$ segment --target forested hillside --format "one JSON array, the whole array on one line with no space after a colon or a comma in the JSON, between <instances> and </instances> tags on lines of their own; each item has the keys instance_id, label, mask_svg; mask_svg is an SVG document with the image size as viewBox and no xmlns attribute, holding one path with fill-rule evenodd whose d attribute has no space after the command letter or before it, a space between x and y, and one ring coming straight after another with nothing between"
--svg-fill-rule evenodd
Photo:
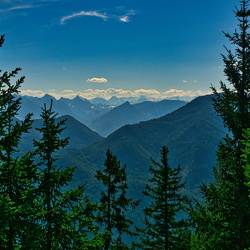
<instances>
[{"instance_id":1,"label":"forested hillside","mask_svg":"<svg viewBox=\"0 0 250 250\"><path fill-rule=\"evenodd\" d=\"M122 163L126 163L129 179L131 183L131 191L134 192L142 189L148 177L148 167L150 163L150 156L157 157L162 145L168 145L170 150L169 157L170 164L174 166L181 165L183 176L189 190L192 194L195 189L198 194L198 189L201 182L207 183L212 180L212 168L215 164L216 158L215 152L219 142L225 135L227 130L224 127L221 118L217 116L213 108L212 96L210 96L199 97L189 103L185 106L172 113L160 118L138 124L125 126L115 132L106 138L86 148L79 149L75 151L75 148L66 150L61 157L63 163L66 159L70 159L77 164L78 168L77 172L86 171L90 166L95 169L101 167L104 160L106 150L109 149L120 159Z\"/></svg>"},{"instance_id":2,"label":"forested hillside","mask_svg":"<svg viewBox=\"0 0 250 250\"><path fill-rule=\"evenodd\" d=\"M100 135L95 132L91 130L86 126L71 116L67 115L66 115L56 118L56 122L59 122L63 120L66 120L66 125L67 129L62 132L61 137L67 137L71 138L69 139L70 143L68 147L73 148L79 148L83 147L88 146L103 139ZM35 119L32 125L32 128L29 133L22 136L22 140L20 146L28 149L31 150L33 146L33 139L40 139L41 137L40 133L35 129L42 126L42 119Z\"/></svg>"}]
</instances>

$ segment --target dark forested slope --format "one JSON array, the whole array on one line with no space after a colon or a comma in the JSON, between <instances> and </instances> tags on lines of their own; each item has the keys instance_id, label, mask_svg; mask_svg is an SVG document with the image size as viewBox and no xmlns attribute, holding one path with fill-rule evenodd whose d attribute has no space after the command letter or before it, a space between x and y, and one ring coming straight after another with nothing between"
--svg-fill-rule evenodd
<instances>
[{"instance_id":1,"label":"dark forested slope","mask_svg":"<svg viewBox=\"0 0 250 250\"><path fill-rule=\"evenodd\" d=\"M141 103L137 103L133 105L138 111L144 115L147 119L148 120L156 118L160 118L160 117L170 113L185 105L188 102L177 100L163 100L158 102L146 101Z\"/></svg>"},{"instance_id":2,"label":"dark forested slope","mask_svg":"<svg viewBox=\"0 0 250 250\"><path fill-rule=\"evenodd\" d=\"M86 126L74 118L68 115L64 115L56 119L56 122L66 119L66 129L61 133L62 138L66 137L70 137L68 148L76 148L88 146L99 141L103 139L99 134L91 130ZM33 139L39 139L41 135L39 133L35 128L39 128L42 126L42 122L44 122L40 119L36 119L33 123L32 129L31 129L30 133L24 134L22 138L22 140L21 147L30 148L28 149L32 148Z\"/></svg>"},{"instance_id":3,"label":"dark forested slope","mask_svg":"<svg viewBox=\"0 0 250 250\"><path fill-rule=\"evenodd\" d=\"M196 191L202 180L205 183L212 179L212 167L214 166L216 157L215 152L219 142L226 132L220 118L216 116L213 108L211 96L205 96L197 98L181 108L163 117L133 125L127 125L121 128L103 140L88 147L76 150L74 149L68 149L62 156L62 160L66 158L68 162L71 157L78 168L75 178L85 179L84 174L87 171L93 171L103 165L106 150L109 148L122 162L127 164L128 177L130 181L132 189L138 191L144 188L145 181L148 179L148 168L150 164L150 155L157 159L162 145L166 145L170 148L169 160L170 164L174 167L180 164L184 175L184 179L187 183L187 190ZM94 187L94 181L90 186Z\"/></svg>"}]
</instances>

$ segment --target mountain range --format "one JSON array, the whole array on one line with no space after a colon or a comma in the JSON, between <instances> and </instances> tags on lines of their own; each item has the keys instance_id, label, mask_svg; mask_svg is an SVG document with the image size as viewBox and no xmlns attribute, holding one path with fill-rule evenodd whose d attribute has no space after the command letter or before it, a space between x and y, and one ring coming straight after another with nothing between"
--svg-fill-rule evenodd
<instances>
[{"instance_id":1,"label":"mountain range","mask_svg":"<svg viewBox=\"0 0 250 250\"><path fill-rule=\"evenodd\" d=\"M57 116L69 115L73 117L77 120L96 132L103 136L107 136L119 128L127 124L132 124L160 117L186 104L186 101L173 100L175 101L168 100L158 101L160 102L145 101L141 103L137 103L132 105L129 102L122 98L112 97L109 101L101 98L96 98L90 101L84 98L77 96L73 99L61 98L58 100L47 94L41 98L29 96L21 96L22 100L22 105L19 113L17 117L21 121L28 112L33 113L33 119L40 119L41 108L45 105L49 107L52 101L53 110L59 115ZM142 101L146 98L142 98L137 101Z\"/></svg>"},{"instance_id":2,"label":"mountain range","mask_svg":"<svg viewBox=\"0 0 250 250\"><path fill-rule=\"evenodd\" d=\"M98 185L94 177L96 169L102 168L105 158L105 154L108 148L116 155L122 164L126 164L129 183L133 196L137 198L141 196L141 192L144 188L149 176L148 169L151 163L150 160L151 157L159 161L160 149L164 144L170 149L169 158L169 165L176 168L180 163L182 169L183 179L186 183L186 192L197 196L201 182L207 183L213 179L212 173L212 169L216 162L216 151L219 143L227 132L223 125L222 119L216 115L213 106L212 96L203 96L195 99L189 103L175 111L160 118L131 125L124 126L114 132L106 138L100 140L93 144L86 147L70 148L63 150L60 155L60 164L73 165L77 167L75 177L78 183L86 182L88 190L93 194L98 190Z\"/></svg>"},{"instance_id":3,"label":"mountain range","mask_svg":"<svg viewBox=\"0 0 250 250\"><path fill-rule=\"evenodd\" d=\"M150 158L152 157L159 162L160 150L164 144L169 148L169 163L171 167L176 167L180 164L182 171L183 179L186 183L186 193L198 196L200 183L202 182L207 183L213 179L212 170L216 163L216 151L219 143L227 132L223 125L222 119L216 115L213 106L213 96L208 95L197 98L176 110L162 117L121 127L105 138L94 132L74 118L68 115L57 118L60 119L67 119L66 124L67 128L63 133L62 137L70 136L70 144L67 148L60 151L58 156L59 162L62 166L76 166L75 179L75 184L87 183L86 188L88 193L94 197L100 190L100 185L94 177L96 169L102 168L105 158L105 154L108 148L115 154L122 164L126 164L130 190L130 194L135 198L141 198L141 192L150 176L148 169L151 163ZM31 145L32 138L39 138L37 131L33 128L29 134L24 135L21 147L29 148ZM112 113L123 109L133 111L136 115L136 106L124 102L124 104L110 111ZM38 127L42 125L42 120L35 120L33 126Z\"/></svg>"},{"instance_id":4,"label":"mountain range","mask_svg":"<svg viewBox=\"0 0 250 250\"><path fill-rule=\"evenodd\" d=\"M188 195L199 199L200 195L199 188L201 183L207 183L213 180L212 169L216 164L216 152L219 143L228 131L226 130L220 117L216 115L213 105L213 96L209 95L199 97L168 114L154 119L123 126L112 133L105 138L93 131L73 117L68 115L60 116L57 121L66 119L66 128L63 132L62 137L70 136L70 143L68 147L59 151L56 156L58 159L57 165L62 166L75 166L74 182L69 187L85 184L86 192L93 201L97 201L102 190L102 185L95 179L96 169L103 169L103 165L108 148L120 161L121 165L126 164L129 190L128 191L128 196L134 199L142 199L137 211L133 212L128 216L139 226L142 220L140 210L149 204L149 199L142 196L142 192L145 188L146 183L151 176L149 170L151 163L151 157L158 162L160 161L160 150L164 144L169 148L170 152L168 156L170 167L177 167L179 164L182 170L183 181L187 183L184 192ZM39 139L40 135L35 128L42 126L42 120L38 119L34 121L32 130L27 134L23 135L22 142L20 146L21 153L32 149L32 143L33 139ZM129 103L125 103L109 111L117 112L119 117L119 109L132 110L136 114L137 109L141 109L141 113L145 114L141 105L132 105ZM147 103L144 107L155 104Z\"/></svg>"}]
</instances>

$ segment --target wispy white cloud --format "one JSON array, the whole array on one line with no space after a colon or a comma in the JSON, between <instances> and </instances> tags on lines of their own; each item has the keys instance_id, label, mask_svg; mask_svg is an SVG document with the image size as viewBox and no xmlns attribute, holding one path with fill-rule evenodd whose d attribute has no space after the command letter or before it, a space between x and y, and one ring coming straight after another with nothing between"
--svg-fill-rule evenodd
<instances>
[{"instance_id":1,"label":"wispy white cloud","mask_svg":"<svg viewBox=\"0 0 250 250\"><path fill-rule=\"evenodd\" d=\"M127 16L123 16L125 17L121 17L118 19L122 22L129 22L129 17Z\"/></svg>"},{"instance_id":2,"label":"wispy white cloud","mask_svg":"<svg viewBox=\"0 0 250 250\"><path fill-rule=\"evenodd\" d=\"M25 5L15 6L8 9L9 11L13 10L28 9L33 8L36 6L29 4L27 5Z\"/></svg>"},{"instance_id":3,"label":"wispy white cloud","mask_svg":"<svg viewBox=\"0 0 250 250\"><path fill-rule=\"evenodd\" d=\"M88 81L87 82L104 83L108 82L109 81L105 78L90 78L86 80Z\"/></svg>"},{"instance_id":4,"label":"wispy white cloud","mask_svg":"<svg viewBox=\"0 0 250 250\"><path fill-rule=\"evenodd\" d=\"M118 19L122 22L130 22L130 16L135 15L135 11L134 10L130 10L128 11L127 11L125 15L122 16Z\"/></svg>"},{"instance_id":5,"label":"wispy white cloud","mask_svg":"<svg viewBox=\"0 0 250 250\"><path fill-rule=\"evenodd\" d=\"M60 20L60 24L65 24L67 20L78 17L87 16L97 17L101 18L106 21L108 19L116 19L122 22L129 22L130 20L129 16L134 15L135 15L135 11L133 10L127 10L123 9L122 12L124 13L120 14L113 14L111 9L110 12L101 12L96 10L94 11L80 11L69 15L63 16Z\"/></svg>"},{"instance_id":6,"label":"wispy white cloud","mask_svg":"<svg viewBox=\"0 0 250 250\"><path fill-rule=\"evenodd\" d=\"M182 80L183 83L197 83L197 80Z\"/></svg>"},{"instance_id":7,"label":"wispy white cloud","mask_svg":"<svg viewBox=\"0 0 250 250\"><path fill-rule=\"evenodd\" d=\"M62 17L60 21L61 25L62 24L66 23L64 22L70 19L82 16L90 16L97 17L101 18L105 20L108 18L110 18L105 14L107 13L101 13L97 11L79 11L81 12L73 13L73 14Z\"/></svg>"},{"instance_id":8,"label":"wispy white cloud","mask_svg":"<svg viewBox=\"0 0 250 250\"><path fill-rule=\"evenodd\" d=\"M5 8L1 8L0 6L0 12L8 12L22 10L30 9L45 6L43 5L47 4L59 1L60 0L0 0L0 2L4 3L6 7Z\"/></svg>"},{"instance_id":9,"label":"wispy white cloud","mask_svg":"<svg viewBox=\"0 0 250 250\"><path fill-rule=\"evenodd\" d=\"M0 9L0 12L8 12L12 11L19 10L29 9L37 7L37 6L31 4L27 4L25 5L18 5L8 8L4 9Z\"/></svg>"}]
</instances>

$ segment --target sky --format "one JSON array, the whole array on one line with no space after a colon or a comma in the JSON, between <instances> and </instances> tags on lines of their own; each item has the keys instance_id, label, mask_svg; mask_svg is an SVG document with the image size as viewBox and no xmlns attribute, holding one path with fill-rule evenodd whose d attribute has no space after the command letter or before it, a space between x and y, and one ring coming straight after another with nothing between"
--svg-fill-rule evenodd
<instances>
[{"instance_id":1,"label":"sky","mask_svg":"<svg viewBox=\"0 0 250 250\"><path fill-rule=\"evenodd\" d=\"M0 69L9 71L17 67L23 68L19 75L24 75L26 79L21 88L21 93L26 95L41 96L47 93L59 98L64 97L72 98L77 95L90 99L97 97L109 98L113 96L122 97L137 97L142 95L152 99L180 96L184 98L211 93L211 84L218 88L220 80L225 81L221 53L226 53L223 45L230 46L222 31L232 33L237 25L233 11L239 4L239 0L181 0L177 1L161 0L16 0L0 0L0 34L5 34L5 42L0 51Z\"/></svg>"}]
</instances>

